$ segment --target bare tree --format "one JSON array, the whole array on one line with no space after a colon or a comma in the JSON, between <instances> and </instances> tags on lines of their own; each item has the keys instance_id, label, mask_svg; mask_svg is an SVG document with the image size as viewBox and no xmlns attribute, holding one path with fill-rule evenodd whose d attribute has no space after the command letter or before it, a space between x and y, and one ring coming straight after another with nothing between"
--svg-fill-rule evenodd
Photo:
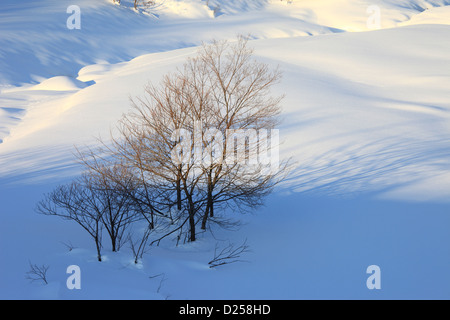
<instances>
[{"instance_id":1,"label":"bare tree","mask_svg":"<svg viewBox=\"0 0 450 320\"><path fill-rule=\"evenodd\" d=\"M144 253L146 253L146 246L150 236L152 230L149 224L149 227L145 229L145 230L141 236L137 241L133 239L133 235L131 232L128 236L128 240L134 257L134 263L137 264L139 260L143 257Z\"/></svg>"},{"instance_id":2,"label":"bare tree","mask_svg":"<svg viewBox=\"0 0 450 320\"><path fill-rule=\"evenodd\" d=\"M137 183L135 178L131 171L124 165L115 163L111 164L106 161L101 161L99 157L95 157L90 153L83 153L78 151L79 160L86 166L86 172L84 176L84 185L95 194L100 207L104 211L101 215L101 221L107 232L111 241L112 252L119 251L124 233L132 223L143 218L139 213L134 201L134 194L137 188Z\"/></svg>"},{"instance_id":3,"label":"bare tree","mask_svg":"<svg viewBox=\"0 0 450 320\"><path fill-rule=\"evenodd\" d=\"M150 8L155 6L156 5L156 1L152 0L134 0L134 8L137 9L138 5L140 5L145 8Z\"/></svg>"},{"instance_id":4,"label":"bare tree","mask_svg":"<svg viewBox=\"0 0 450 320\"><path fill-rule=\"evenodd\" d=\"M79 178L67 185L59 186L37 205L37 211L42 214L58 216L76 222L86 230L95 242L98 258L101 262L102 230L106 229L111 241L112 251L118 251L120 247L124 233L131 223L142 218L136 212L132 199L129 194L134 187L134 177L128 172L124 166L116 165L110 166L93 160L90 164L97 170L88 170Z\"/></svg>"},{"instance_id":5,"label":"bare tree","mask_svg":"<svg viewBox=\"0 0 450 320\"><path fill-rule=\"evenodd\" d=\"M164 2L160 0L158 4L157 1L153 0L131 0L129 5L132 5L135 10L139 10L137 9L142 8L145 10L150 9L154 9L161 5ZM116 3L120 5L123 2L120 0L113 0L113 3ZM125 5L127 5L126 2Z\"/></svg>"},{"instance_id":6,"label":"bare tree","mask_svg":"<svg viewBox=\"0 0 450 320\"><path fill-rule=\"evenodd\" d=\"M47 272L49 268L49 266L45 265L39 266L30 262L29 261L30 269L26 274L26 279L27 279L33 282L36 281L42 281L46 284L48 284L47 276Z\"/></svg>"},{"instance_id":7,"label":"bare tree","mask_svg":"<svg viewBox=\"0 0 450 320\"><path fill-rule=\"evenodd\" d=\"M218 143L223 145L221 155L214 162L211 145L215 142L210 136L203 140L203 146L211 160L202 166L204 187L207 193L207 203L202 222L202 229L206 228L207 219L214 216L214 207L222 203L234 203L241 211L243 206L253 208L261 204L263 199L280 179L282 173L287 169L287 163L282 163L278 169L270 174L264 174L267 166L261 163L251 163L251 155L257 155L262 149L267 147L263 139L251 141L250 137L246 137L246 132L256 133L273 129L278 123L278 116L281 111L280 103L283 96L274 97L270 96L270 88L280 81L281 73L278 69L270 70L268 65L257 61L253 57L253 50L248 47L248 40L243 37L239 37L237 42L231 44L226 41L215 41L210 45L204 45L196 57L187 63L190 74L199 73L199 70L206 70L210 97L212 105L208 111L208 115L203 117L206 124L216 129L219 139ZM233 130L244 137L235 144L234 137L226 135ZM236 159L233 161L226 161L230 155ZM199 64L205 67L198 68Z\"/></svg>"},{"instance_id":8,"label":"bare tree","mask_svg":"<svg viewBox=\"0 0 450 320\"><path fill-rule=\"evenodd\" d=\"M249 248L246 239L241 245L237 246L231 243L219 250L219 246L216 244L214 255L213 259L208 262L210 268L214 268L222 265L229 264L237 262L241 262L244 261L240 259L242 254L249 252Z\"/></svg>"},{"instance_id":9,"label":"bare tree","mask_svg":"<svg viewBox=\"0 0 450 320\"><path fill-rule=\"evenodd\" d=\"M153 279L156 278L161 277L161 279L158 287L156 292L159 293L162 287L163 282L167 280L165 273L160 273L162 274L153 275L155 276L150 276L149 279ZM167 298L170 296L167 296L166 299L167 301Z\"/></svg>"},{"instance_id":10,"label":"bare tree","mask_svg":"<svg viewBox=\"0 0 450 320\"><path fill-rule=\"evenodd\" d=\"M101 177L105 175L105 169L97 164L107 160L106 168L117 166L126 168L127 175L106 172L109 180L114 180L114 189L118 189L132 200L132 207L148 221L150 231L158 225L159 231L164 230L158 239L151 241L156 243L172 234L180 240L186 229L189 241L196 241L198 223L205 230L208 221L220 222L217 210L233 209L240 211L253 209L262 204L264 199L282 178L286 163L282 164L277 170L267 173L267 163L253 163L252 155L267 147L266 140L247 137L237 143L227 135L232 130L248 130L261 134L262 130L272 130L277 123L282 96L273 98L270 94L271 87L280 81L281 73L278 69L271 70L266 64L256 61L246 39L241 36L236 42L218 41L203 45L196 56L188 59L182 67L164 77L158 86L150 84L146 87L144 98L132 99L132 110L119 121L117 135L111 135L111 141L102 141L99 149L82 154L81 158L83 163ZM100 159L102 153L108 156ZM219 144L222 148L213 148Z\"/></svg>"},{"instance_id":11,"label":"bare tree","mask_svg":"<svg viewBox=\"0 0 450 320\"><path fill-rule=\"evenodd\" d=\"M64 219L75 221L91 236L95 243L98 261L101 261L102 233L102 225L101 221L104 210L98 198L98 194L90 186L89 177L83 176L69 184L60 186L50 193L46 195L44 199L37 204L36 212L46 215L58 216Z\"/></svg>"},{"instance_id":12,"label":"bare tree","mask_svg":"<svg viewBox=\"0 0 450 320\"><path fill-rule=\"evenodd\" d=\"M200 177L191 174L193 169L192 164L184 164L172 162L172 151L175 147L177 142L171 139L173 130L186 129L186 122L188 118L188 106L185 101L188 89L183 79L169 75L164 78L160 87L150 85L145 89L149 99L140 99L133 103L133 110L122 119L119 124L120 138L112 138L113 146L110 150L117 160L121 161L134 168L142 187L138 202L149 211L152 217L157 216L166 218L167 223L174 224L170 212L175 206L178 211L187 212L187 218L181 225L188 223L190 227L191 241L195 241L195 215L202 205L195 197L195 184L200 181Z\"/></svg>"},{"instance_id":13,"label":"bare tree","mask_svg":"<svg viewBox=\"0 0 450 320\"><path fill-rule=\"evenodd\" d=\"M67 242L62 242L63 245L67 248L69 252L75 249L76 248L71 242L70 240L69 242L65 243Z\"/></svg>"}]
</instances>

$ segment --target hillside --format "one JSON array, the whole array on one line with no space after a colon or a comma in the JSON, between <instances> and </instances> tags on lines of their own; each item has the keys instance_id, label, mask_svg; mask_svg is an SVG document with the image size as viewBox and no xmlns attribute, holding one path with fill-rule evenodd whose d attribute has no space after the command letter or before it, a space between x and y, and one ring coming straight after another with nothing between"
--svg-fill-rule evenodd
<instances>
[{"instance_id":1,"label":"hillside","mask_svg":"<svg viewBox=\"0 0 450 320\"><path fill-rule=\"evenodd\" d=\"M15 2L6 0L0 9L0 228L0 298L5 299L300 299L320 298L383 299L449 298L450 277L447 271L450 264L449 245L450 153L450 1L336 0L272 1L166 0L155 9L134 11L130 1L123 1L120 6L109 1L69 1L81 8L81 30L66 29L68 2L52 0ZM105 248L105 262L98 263L89 238L75 224L34 213L36 203L57 184L67 182L81 171L73 156L73 145L94 145L98 136L105 137L130 106L129 98L143 95L147 82L158 83L162 76L196 54L197 46L212 39L232 39L243 33L250 35L256 58L272 66L279 66L283 74L282 82L275 87L274 94L285 94L280 132L282 158L292 157L296 168L269 198L265 206L253 214L233 217L244 220L238 231L214 230L213 234L205 233L197 242L176 246L172 240L152 247L139 264L133 264L129 247L116 254ZM241 244L246 238L251 250L241 262L213 269L207 267L216 245ZM30 262L49 265L49 284L31 283L24 278ZM373 291L366 289L366 267L374 263L383 269L383 290ZM83 271L82 290L66 289L66 266L77 264ZM380 28L369 29L370 6L380 7ZM73 243L75 249L69 250L63 243Z\"/></svg>"}]
</instances>

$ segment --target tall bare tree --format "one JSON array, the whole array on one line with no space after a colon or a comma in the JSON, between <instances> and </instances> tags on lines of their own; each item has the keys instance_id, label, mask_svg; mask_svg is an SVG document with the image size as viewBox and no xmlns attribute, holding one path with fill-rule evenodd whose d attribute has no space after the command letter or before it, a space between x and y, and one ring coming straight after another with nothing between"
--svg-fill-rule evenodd
<instances>
[{"instance_id":1,"label":"tall bare tree","mask_svg":"<svg viewBox=\"0 0 450 320\"><path fill-rule=\"evenodd\" d=\"M266 164L250 163L249 154L255 154L267 146L260 142L264 139L251 140L245 139L236 145L226 136L230 130L250 130L256 131L273 129L277 123L282 96L272 97L269 90L282 78L279 69L272 70L265 64L253 59L253 50L249 48L247 39L240 37L236 42L218 41L203 45L196 56L187 60L183 67L163 78L159 86L149 84L146 89L146 97L133 100L133 110L122 118L119 125L119 136L112 138L113 146L109 148L116 158L136 168L142 183L154 196L147 199L147 205L163 215L173 207L186 212L182 225L188 222L191 242L196 240L196 226L201 220L201 228L205 229L209 217L214 217L215 207L253 208L261 204L264 198L278 181L285 165L281 166L278 171L265 175ZM221 134L210 136L206 128L212 128ZM212 143L223 146L220 150L213 150ZM230 154L237 157L234 161L225 161ZM245 158L239 159L242 150ZM208 156L215 161L205 161Z\"/></svg>"},{"instance_id":2,"label":"tall bare tree","mask_svg":"<svg viewBox=\"0 0 450 320\"><path fill-rule=\"evenodd\" d=\"M278 69L270 70L269 65L256 61L253 57L253 50L248 47L248 40L243 37L239 37L237 42L215 41L210 45L203 46L196 57L188 62L190 73L198 72L198 64L205 65L199 70L205 70L212 104L206 124L216 129L220 133L217 137L224 139L218 142L223 145L221 154L216 161L206 161L206 165L202 166L207 193L207 203L205 212L202 222L202 229L206 228L207 219L214 216L214 205L225 202L233 202L242 208L242 204L252 208L262 203L264 197L279 179L279 173L283 172L286 167L286 162L276 171L268 175L264 174L265 164L259 163L257 159L251 159L251 155L258 155L263 148L268 148L261 136L254 138L247 136L248 132L261 134L261 129L268 130L274 129L278 121L278 116L281 111L280 104L283 96L271 97L270 92L271 87L280 81L281 73ZM210 136L203 140L203 147L211 153L210 145L215 142ZM239 136L235 146L234 136L228 134L234 131ZM235 161L226 161L229 156L234 157ZM271 148L274 153L276 148ZM214 155L210 154L211 160Z\"/></svg>"},{"instance_id":3,"label":"tall bare tree","mask_svg":"<svg viewBox=\"0 0 450 320\"><path fill-rule=\"evenodd\" d=\"M282 178L287 165L284 161L274 170L268 170L268 161L260 161L261 155L270 152L276 159L274 144L268 146L266 133L277 126L282 96L271 97L271 89L282 78L279 69L270 69L268 65L257 61L253 56L253 50L248 47L248 40L240 36L235 42L217 41L202 46L195 57L189 58L181 68L164 76L159 85L148 84L144 97L132 99L132 110L121 118L117 127L118 134L112 135L110 141L101 141L100 149L79 152L79 157L86 166L100 177L108 177L107 181L114 181L112 186L132 199L132 208L142 214L149 224L148 230L153 230L158 222L164 231L154 242L171 235L181 236L187 228L189 241L196 241L198 223L205 230L209 221L220 222L225 220L216 214L217 210L226 209L244 210L253 209L262 204L265 198ZM119 172L104 169L117 167L127 168Z\"/></svg>"}]
</instances>

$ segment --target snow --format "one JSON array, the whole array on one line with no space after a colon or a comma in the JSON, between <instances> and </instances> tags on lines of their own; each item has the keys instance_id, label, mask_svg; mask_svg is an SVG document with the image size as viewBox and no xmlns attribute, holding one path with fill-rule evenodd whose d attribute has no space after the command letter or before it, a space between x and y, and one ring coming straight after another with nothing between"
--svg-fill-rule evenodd
<instances>
[{"instance_id":1,"label":"snow","mask_svg":"<svg viewBox=\"0 0 450 320\"><path fill-rule=\"evenodd\" d=\"M29 89L32 90L55 91L69 91L78 90L84 88L88 85L81 81L65 76L58 76L45 80L39 84Z\"/></svg>"},{"instance_id":2,"label":"snow","mask_svg":"<svg viewBox=\"0 0 450 320\"><path fill-rule=\"evenodd\" d=\"M449 298L450 235L448 206L450 195L450 53L449 1L403 0L355 1L345 0L261 1L167 0L152 14L134 11L130 1L114 6L111 1L69 1L44 0L39 2L7 0L0 10L0 264L0 298L7 299L277 299L343 298L384 299ZM57 184L67 182L80 171L72 154L74 145L93 145L98 136L106 137L122 114L130 108L129 97L143 96L145 83L157 81L196 53L196 46L213 38L232 39L239 33L250 34L257 59L279 67L285 75L273 94L287 94L283 104L283 122L280 128L282 157L292 157L296 164L289 177L267 201L267 205L251 215L235 216L245 222L238 231L215 230L213 235L205 232L197 242L178 246L170 240L151 248L138 265L134 264L130 250L126 246L118 253L103 249L104 261L99 264L91 241L77 225L34 213L35 204ZM252 250L242 258L247 261L211 269L207 268L216 244L241 243L246 239ZM30 262L49 265L49 284L31 283L24 278ZM382 269L382 290L367 290L365 269L374 263ZM82 290L68 290L66 268L74 263L82 269ZM67 5L80 5L82 16L82 30L67 30ZM367 7L377 5L381 10L381 30L369 30ZM77 247L70 251L63 243L71 241Z\"/></svg>"},{"instance_id":3,"label":"snow","mask_svg":"<svg viewBox=\"0 0 450 320\"><path fill-rule=\"evenodd\" d=\"M434 7L422 12L422 13L413 16L410 20L403 22L399 24L400 26L418 24L442 24L446 25L450 24L450 6L445 6L443 7Z\"/></svg>"}]
</instances>

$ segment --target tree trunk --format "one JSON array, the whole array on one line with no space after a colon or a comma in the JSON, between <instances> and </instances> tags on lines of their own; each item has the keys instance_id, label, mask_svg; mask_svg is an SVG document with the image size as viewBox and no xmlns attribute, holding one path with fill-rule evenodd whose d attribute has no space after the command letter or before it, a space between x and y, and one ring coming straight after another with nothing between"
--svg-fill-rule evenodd
<instances>
[{"instance_id":1,"label":"tree trunk","mask_svg":"<svg viewBox=\"0 0 450 320\"><path fill-rule=\"evenodd\" d=\"M150 229L154 229L154 213L152 208L151 213L151 218Z\"/></svg>"},{"instance_id":2,"label":"tree trunk","mask_svg":"<svg viewBox=\"0 0 450 320\"><path fill-rule=\"evenodd\" d=\"M188 197L189 209L189 218L190 236L190 241L193 242L196 240L196 236L195 219L195 214L194 205L192 200L190 196Z\"/></svg>"},{"instance_id":3,"label":"tree trunk","mask_svg":"<svg viewBox=\"0 0 450 320\"><path fill-rule=\"evenodd\" d=\"M206 230L206 225L208 217L208 216L212 217L214 216L213 201L213 187L212 182L211 171L209 171L208 176L208 182L207 199L207 203L205 213L202 220L202 224L201 228L202 230Z\"/></svg>"},{"instance_id":4,"label":"tree trunk","mask_svg":"<svg viewBox=\"0 0 450 320\"><path fill-rule=\"evenodd\" d=\"M101 251L100 246L99 239L96 235L95 240L97 252L97 257L99 262L101 262L102 261L101 256Z\"/></svg>"},{"instance_id":5,"label":"tree trunk","mask_svg":"<svg viewBox=\"0 0 450 320\"><path fill-rule=\"evenodd\" d=\"M115 252L116 252L116 236L113 235L111 239L112 251Z\"/></svg>"},{"instance_id":6,"label":"tree trunk","mask_svg":"<svg viewBox=\"0 0 450 320\"><path fill-rule=\"evenodd\" d=\"M206 224L209 214L209 207L210 209L209 205L207 205L204 216L203 216L201 228L202 230L206 230Z\"/></svg>"},{"instance_id":7,"label":"tree trunk","mask_svg":"<svg viewBox=\"0 0 450 320\"><path fill-rule=\"evenodd\" d=\"M214 217L214 207L212 197L212 193L211 195L211 203L209 209L210 217Z\"/></svg>"},{"instance_id":8,"label":"tree trunk","mask_svg":"<svg viewBox=\"0 0 450 320\"><path fill-rule=\"evenodd\" d=\"M176 183L177 183L176 187L177 195L177 208L180 212L181 208L181 192L182 194L181 185L181 165L179 165L178 170L178 174Z\"/></svg>"},{"instance_id":9,"label":"tree trunk","mask_svg":"<svg viewBox=\"0 0 450 320\"><path fill-rule=\"evenodd\" d=\"M189 216L190 232L190 241L193 242L196 240L195 220L194 217L193 210L190 210Z\"/></svg>"}]
</instances>

